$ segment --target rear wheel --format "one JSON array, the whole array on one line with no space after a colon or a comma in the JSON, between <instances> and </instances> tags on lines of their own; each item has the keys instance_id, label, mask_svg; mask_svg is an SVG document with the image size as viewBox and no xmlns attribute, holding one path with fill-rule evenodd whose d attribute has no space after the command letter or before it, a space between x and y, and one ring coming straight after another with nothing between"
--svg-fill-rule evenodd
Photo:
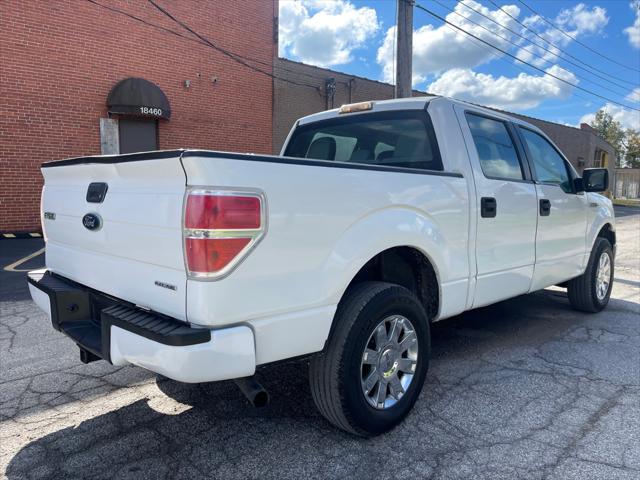
<instances>
[{"instance_id":1,"label":"rear wheel","mask_svg":"<svg viewBox=\"0 0 640 480\"><path fill-rule=\"evenodd\" d=\"M333 424L349 432L363 436L372 436L388 431L402 421L412 408L419 395L427 372L430 347L428 319L423 307L415 295L403 287L381 282L367 282L353 286L345 295L338 308L334 322L336 326L323 353L312 359L310 367L310 380L313 399L321 413Z\"/></svg>"},{"instance_id":2,"label":"rear wheel","mask_svg":"<svg viewBox=\"0 0 640 480\"><path fill-rule=\"evenodd\" d=\"M571 304L575 309L587 312L598 312L605 308L609 301L613 282L614 270L614 258L612 246L607 239L599 237L596 241L592 250L588 265L583 275L568 282L567 290L569 299Z\"/></svg>"}]
</instances>

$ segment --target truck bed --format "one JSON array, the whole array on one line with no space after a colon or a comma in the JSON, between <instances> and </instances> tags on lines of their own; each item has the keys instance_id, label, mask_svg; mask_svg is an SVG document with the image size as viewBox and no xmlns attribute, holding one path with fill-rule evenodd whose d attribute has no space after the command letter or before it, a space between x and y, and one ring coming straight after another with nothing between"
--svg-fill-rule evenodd
<instances>
[{"instance_id":1,"label":"truck bed","mask_svg":"<svg viewBox=\"0 0 640 480\"><path fill-rule=\"evenodd\" d=\"M408 245L422 245L439 257L433 262L444 266L440 288L458 290L465 300L468 275L468 186L461 173L272 156L196 150L175 150L115 156L82 157L44 164L43 222L47 245L47 268L62 276L135 305L197 325L216 327L245 323L262 332L255 352L259 363L297 354L295 343L276 340L288 314L301 316L295 331L286 333L304 338L305 350L315 341L320 350L340 296L359 268L379 252L397 245L399 235ZM198 281L187 277L183 249L183 206L186 189L203 186L227 189L250 189L264 193L266 201L266 234L258 246L228 277L217 281ZM103 203L91 203L85 200L89 183L106 182L109 188ZM102 227L92 232L83 226L82 217L91 212L101 216ZM439 306L443 315L465 308L465 302ZM55 215L55 221L47 217L47 211Z\"/></svg>"}]
</instances>

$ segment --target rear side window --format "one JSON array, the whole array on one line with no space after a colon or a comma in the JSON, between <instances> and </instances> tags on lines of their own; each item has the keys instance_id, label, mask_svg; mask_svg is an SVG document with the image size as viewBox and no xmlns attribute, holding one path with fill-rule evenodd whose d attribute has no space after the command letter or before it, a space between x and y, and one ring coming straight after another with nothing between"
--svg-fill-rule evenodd
<instances>
[{"instance_id":1,"label":"rear side window","mask_svg":"<svg viewBox=\"0 0 640 480\"><path fill-rule=\"evenodd\" d=\"M524 177L521 164L512 138L505 122L470 113L466 113L467 120L473 139L484 175L488 178L511 180L523 180Z\"/></svg>"},{"instance_id":2,"label":"rear side window","mask_svg":"<svg viewBox=\"0 0 640 480\"><path fill-rule=\"evenodd\" d=\"M331 161L432 170L439 170L443 169L432 126L426 111L396 111L343 116L298 127L294 132L285 151L285 156Z\"/></svg>"}]
</instances>

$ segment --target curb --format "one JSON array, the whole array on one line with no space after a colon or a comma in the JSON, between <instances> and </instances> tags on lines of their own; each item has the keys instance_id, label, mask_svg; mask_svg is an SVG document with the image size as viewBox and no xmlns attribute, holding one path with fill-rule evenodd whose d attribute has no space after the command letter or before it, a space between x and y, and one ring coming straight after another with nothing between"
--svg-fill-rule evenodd
<instances>
[{"instance_id":1,"label":"curb","mask_svg":"<svg viewBox=\"0 0 640 480\"><path fill-rule=\"evenodd\" d=\"M42 238L42 234L38 232L16 232L12 233L9 232L5 233L0 233L0 239L17 239L38 238Z\"/></svg>"},{"instance_id":2,"label":"curb","mask_svg":"<svg viewBox=\"0 0 640 480\"><path fill-rule=\"evenodd\" d=\"M624 207L637 209L640 208L640 202L623 202L615 200L613 200L613 205L619 207Z\"/></svg>"}]
</instances>

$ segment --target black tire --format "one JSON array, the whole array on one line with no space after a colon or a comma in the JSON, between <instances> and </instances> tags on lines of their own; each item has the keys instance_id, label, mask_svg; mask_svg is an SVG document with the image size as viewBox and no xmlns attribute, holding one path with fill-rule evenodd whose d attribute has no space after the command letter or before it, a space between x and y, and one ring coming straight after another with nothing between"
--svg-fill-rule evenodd
<instances>
[{"instance_id":1,"label":"black tire","mask_svg":"<svg viewBox=\"0 0 640 480\"><path fill-rule=\"evenodd\" d=\"M334 328L323 352L310 361L310 384L313 399L318 409L326 419L336 426L348 432L365 437L373 436L389 431L403 420L412 408L421 391L427 371L430 352L429 322L423 306L413 293L401 286L380 282L364 282L349 289L338 306L334 321ZM417 337L418 353L414 376L406 391L394 405L384 409L376 409L367 402L361 386L361 359L369 337L380 322L391 315L401 315L407 318L413 326Z\"/></svg>"},{"instance_id":2,"label":"black tire","mask_svg":"<svg viewBox=\"0 0 640 480\"><path fill-rule=\"evenodd\" d=\"M599 236L595 242L584 274L568 282L567 291L569 300L573 308L584 312L595 313L600 311L606 307L609 301L613 284L614 272L614 256L612 247L608 240ZM610 276L608 290L603 298L599 300L596 290L597 277L600 258L604 252L608 254L610 263Z\"/></svg>"}]
</instances>

